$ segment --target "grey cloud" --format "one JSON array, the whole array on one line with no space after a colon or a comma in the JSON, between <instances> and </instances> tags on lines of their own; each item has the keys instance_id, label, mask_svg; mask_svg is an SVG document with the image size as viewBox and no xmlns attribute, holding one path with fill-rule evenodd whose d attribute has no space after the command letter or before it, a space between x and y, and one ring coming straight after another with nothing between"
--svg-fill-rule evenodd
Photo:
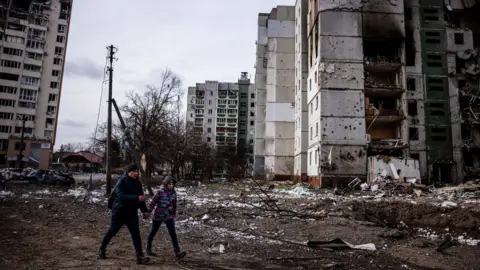
<instances>
[{"instance_id":1,"label":"grey cloud","mask_svg":"<svg viewBox=\"0 0 480 270\"><path fill-rule=\"evenodd\" d=\"M84 77L92 79L102 79L104 75L104 68L98 64L89 59L83 58L80 59L67 61L65 71L66 76L79 77Z\"/></svg>"},{"instance_id":2,"label":"grey cloud","mask_svg":"<svg viewBox=\"0 0 480 270\"><path fill-rule=\"evenodd\" d=\"M64 127L79 128L83 128L87 126L87 124L81 121L76 121L71 119L67 119L60 122L60 125Z\"/></svg>"}]
</instances>

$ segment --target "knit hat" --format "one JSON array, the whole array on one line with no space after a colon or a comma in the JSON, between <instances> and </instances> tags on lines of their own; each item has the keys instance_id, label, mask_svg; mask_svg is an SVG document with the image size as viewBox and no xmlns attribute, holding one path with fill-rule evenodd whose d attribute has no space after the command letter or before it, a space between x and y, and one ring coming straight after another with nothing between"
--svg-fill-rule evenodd
<instances>
[{"instance_id":1,"label":"knit hat","mask_svg":"<svg viewBox=\"0 0 480 270\"><path fill-rule=\"evenodd\" d=\"M165 177L162 183L165 188L169 183L174 183L175 181L174 177L170 175L169 175Z\"/></svg>"},{"instance_id":2,"label":"knit hat","mask_svg":"<svg viewBox=\"0 0 480 270\"><path fill-rule=\"evenodd\" d=\"M130 172L134 171L138 171L139 169L139 167L135 164L130 164L126 169L126 173L128 174Z\"/></svg>"}]
</instances>

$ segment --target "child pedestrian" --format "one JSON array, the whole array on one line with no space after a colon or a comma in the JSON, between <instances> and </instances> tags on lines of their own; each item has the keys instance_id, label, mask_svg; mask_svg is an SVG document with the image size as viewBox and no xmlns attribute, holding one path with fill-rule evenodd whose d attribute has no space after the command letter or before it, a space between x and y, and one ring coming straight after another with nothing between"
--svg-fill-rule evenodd
<instances>
[{"instance_id":1,"label":"child pedestrian","mask_svg":"<svg viewBox=\"0 0 480 270\"><path fill-rule=\"evenodd\" d=\"M169 175L164 178L162 187L158 191L150 203L148 208L152 213L152 225L151 230L148 236L147 245L147 254L151 256L157 256L152 250L152 242L162 223L165 222L168 231L171 239L175 255L177 259L183 258L186 254L186 252L181 252L179 246L175 228L175 221L177 201L177 195L174 186L175 179Z\"/></svg>"}]
</instances>

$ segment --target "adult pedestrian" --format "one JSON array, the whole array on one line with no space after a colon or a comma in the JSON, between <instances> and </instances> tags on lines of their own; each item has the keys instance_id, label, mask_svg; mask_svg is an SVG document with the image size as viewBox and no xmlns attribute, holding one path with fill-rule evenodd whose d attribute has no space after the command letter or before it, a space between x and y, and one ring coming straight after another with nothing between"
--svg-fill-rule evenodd
<instances>
[{"instance_id":1,"label":"adult pedestrian","mask_svg":"<svg viewBox=\"0 0 480 270\"><path fill-rule=\"evenodd\" d=\"M110 227L104 237L100 248L99 257L101 259L106 259L106 249L111 240L125 224L131 235L137 258L137 264L144 264L148 262L149 258L144 256L142 248L139 225L138 213L138 209L140 209L146 219L150 215L146 206L142 185L139 179L139 167L134 164L130 164L127 168L123 176L119 178L115 186L111 199L109 201L109 205L111 203L112 214Z\"/></svg>"}]
</instances>

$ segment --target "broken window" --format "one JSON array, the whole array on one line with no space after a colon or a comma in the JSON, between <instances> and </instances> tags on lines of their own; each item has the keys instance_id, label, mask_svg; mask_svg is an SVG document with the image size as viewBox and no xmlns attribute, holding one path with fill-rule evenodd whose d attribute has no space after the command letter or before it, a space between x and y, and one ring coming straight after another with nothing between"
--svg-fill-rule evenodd
<instances>
[{"instance_id":1,"label":"broken window","mask_svg":"<svg viewBox=\"0 0 480 270\"><path fill-rule=\"evenodd\" d=\"M63 43L65 38L64 36L58 35L57 34L56 42L61 43Z\"/></svg>"},{"instance_id":2,"label":"broken window","mask_svg":"<svg viewBox=\"0 0 480 270\"><path fill-rule=\"evenodd\" d=\"M54 89L58 88L59 84L58 82L51 82L50 87Z\"/></svg>"},{"instance_id":3,"label":"broken window","mask_svg":"<svg viewBox=\"0 0 480 270\"><path fill-rule=\"evenodd\" d=\"M408 115L413 116L417 116L418 114L417 104L416 101L409 101L408 104Z\"/></svg>"},{"instance_id":4,"label":"broken window","mask_svg":"<svg viewBox=\"0 0 480 270\"><path fill-rule=\"evenodd\" d=\"M254 126L254 121L250 121L250 126Z\"/></svg>"},{"instance_id":5,"label":"broken window","mask_svg":"<svg viewBox=\"0 0 480 270\"><path fill-rule=\"evenodd\" d=\"M410 127L409 130L409 139L412 141L418 141L419 139L418 128Z\"/></svg>"},{"instance_id":6,"label":"broken window","mask_svg":"<svg viewBox=\"0 0 480 270\"><path fill-rule=\"evenodd\" d=\"M62 61L60 58L54 58L54 65L61 65Z\"/></svg>"},{"instance_id":7,"label":"broken window","mask_svg":"<svg viewBox=\"0 0 480 270\"><path fill-rule=\"evenodd\" d=\"M456 45L463 45L464 43L464 34L462 33L454 33L454 40Z\"/></svg>"},{"instance_id":8,"label":"broken window","mask_svg":"<svg viewBox=\"0 0 480 270\"><path fill-rule=\"evenodd\" d=\"M439 14L438 16L439 10L437 9L429 8L425 8L423 11L424 20L427 21L438 21L439 19Z\"/></svg>"},{"instance_id":9,"label":"broken window","mask_svg":"<svg viewBox=\"0 0 480 270\"><path fill-rule=\"evenodd\" d=\"M420 154L418 153L411 153L410 156L410 158L417 160L421 159L420 158Z\"/></svg>"},{"instance_id":10,"label":"broken window","mask_svg":"<svg viewBox=\"0 0 480 270\"><path fill-rule=\"evenodd\" d=\"M251 118L252 117L256 116L255 115L255 114L252 110L250 113Z\"/></svg>"},{"instance_id":11,"label":"broken window","mask_svg":"<svg viewBox=\"0 0 480 270\"><path fill-rule=\"evenodd\" d=\"M399 40L392 39L379 41L380 40L372 40L364 39L363 43L363 47L364 55L367 61L372 63L379 62L400 62L399 52L401 48L402 42L399 42Z\"/></svg>"}]
</instances>

